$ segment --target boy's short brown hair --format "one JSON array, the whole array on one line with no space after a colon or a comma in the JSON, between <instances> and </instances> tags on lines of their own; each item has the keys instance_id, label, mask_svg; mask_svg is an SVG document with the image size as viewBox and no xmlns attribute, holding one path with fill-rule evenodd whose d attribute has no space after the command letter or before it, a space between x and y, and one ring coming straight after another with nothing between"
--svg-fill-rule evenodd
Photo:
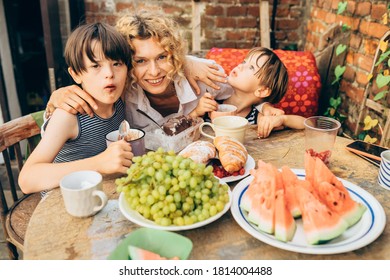
<instances>
[{"instance_id":1,"label":"boy's short brown hair","mask_svg":"<svg viewBox=\"0 0 390 280\"><path fill-rule=\"evenodd\" d=\"M126 64L130 70L131 64L131 55L130 48L125 38L113 27L104 23L92 23L79 26L72 32L67 41L64 54L67 65L73 69L78 74L87 70L84 61L84 53L92 62L96 63L96 59L92 48L94 39L95 40L100 43L105 57L114 61L120 61Z\"/></svg>"},{"instance_id":2,"label":"boy's short brown hair","mask_svg":"<svg viewBox=\"0 0 390 280\"><path fill-rule=\"evenodd\" d=\"M265 86L271 90L271 94L263 99L264 102L270 102L271 104L275 104L279 102L283 97L287 91L288 83L288 74L287 70L285 66L277 55L271 50L267 48L261 47L251 48L246 57L247 58L257 55L256 62L260 69L255 73L256 76L259 80L259 86ZM259 60L263 57L267 58L263 65L259 65Z\"/></svg>"}]
</instances>

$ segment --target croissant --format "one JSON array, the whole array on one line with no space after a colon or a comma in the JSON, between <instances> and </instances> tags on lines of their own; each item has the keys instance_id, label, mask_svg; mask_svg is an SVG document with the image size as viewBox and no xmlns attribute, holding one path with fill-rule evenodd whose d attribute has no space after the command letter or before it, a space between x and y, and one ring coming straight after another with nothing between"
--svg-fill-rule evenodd
<instances>
[{"instance_id":1,"label":"croissant","mask_svg":"<svg viewBox=\"0 0 390 280\"><path fill-rule=\"evenodd\" d=\"M244 166L246 162L248 157L248 153L244 145L240 142L234 138L227 136L219 136L214 138L214 144L217 149L219 154L219 158L223 167L226 171L231 173L239 170Z\"/></svg>"},{"instance_id":2,"label":"croissant","mask_svg":"<svg viewBox=\"0 0 390 280\"><path fill-rule=\"evenodd\" d=\"M215 146L211 143L207 141L203 141L199 140L190 144L182 150L179 154L180 155L186 158L190 158L194 161L198 163L205 163L211 158L217 157L216 156L216 150Z\"/></svg>"}]
</instances>

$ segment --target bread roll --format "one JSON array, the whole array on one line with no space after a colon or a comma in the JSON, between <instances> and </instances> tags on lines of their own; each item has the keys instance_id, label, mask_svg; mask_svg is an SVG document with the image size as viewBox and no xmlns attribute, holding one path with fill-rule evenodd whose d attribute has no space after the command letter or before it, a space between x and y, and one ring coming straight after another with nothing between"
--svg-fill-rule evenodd
<instances>
[{"instance_id":1,"label":"bread roll","mask_svg":"<svg viewBox=\"0 0 390 280\"><path fill-rule=\"evenodd\" d=\"M234 138L227 136L219 136L214 138L214 144L218 151L220 161L223 167L227 172L231 173L239 170L244 167L248 157L248 153L244 145L240 142Z\"/></svg>"},{"instance_id":2,"label":"bread roll","mask_svg":"<svg viewBox=\"0 0 390 280\"><path fill-rule=\"evenodd\" d=\"M207 163L210 158L212 158L216 157L216 150L215 146L211 143L207 141L203 141L199 140L190 144L182 150L179 154L180 155L186 158L190 158L194 161L198 163Z\"/></svg>"}]
</instances>

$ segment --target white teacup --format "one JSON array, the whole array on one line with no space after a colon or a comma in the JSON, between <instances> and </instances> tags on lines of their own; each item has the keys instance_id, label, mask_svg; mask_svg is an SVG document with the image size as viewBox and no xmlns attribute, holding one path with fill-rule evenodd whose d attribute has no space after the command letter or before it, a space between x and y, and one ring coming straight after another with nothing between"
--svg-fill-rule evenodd
<instances>
[{"instance_id":1,"label":"white teacup","mask_svg":"<svg viewBox=\"0 0 390 280\"><path fill-rule=\"evenodd\" d=\"M73 172L63 177L60 182L60 187L66 209L69 214L76 217L86 217L94 215L102 209L106 205L108 200L106 194L102 190L102 175L95 171L87 171L81 171Z\"/></svg>"},{"instance_id":2,"label":"white teacup","mask_svg":"<svg viewBox=\"0 0 390 280\"><path fill-rule=\"evenodd\" d=\"M233 105L227 104L219 104L218 106L218 110L216 111L209 112L209 116L212 122L216 117L225 116L232 116L236 115L237 111L237 107Z\"/></svg>"},{"instance_id":3,"label":"white teacup","mask_svg":"<svg viewBox=\"0 0 390 280\"><path fill-rule=\"evenodd\" d=\"M213 139L217 136L229 136L235 138L243 144L245 140L245 134L248 123L248 121L246 118L239 116L222 116L214 119L212 123L205 122L200 125L199 129L202 135ZM213 136L203 131L203 126L210 126L213 130L216 136Z\"/></svg>"},{"instance_id":4,"label":"white teacup","mask_svg":"<svg viewBox=\"0 0 390 280\"><path fill-rule=\"evenodd\" d=\"M381 160L379 172L378 179L379 184L384 188L388 190L390 190L390 150L386 150L381 153Z\"/></svg>"}]
</instances>

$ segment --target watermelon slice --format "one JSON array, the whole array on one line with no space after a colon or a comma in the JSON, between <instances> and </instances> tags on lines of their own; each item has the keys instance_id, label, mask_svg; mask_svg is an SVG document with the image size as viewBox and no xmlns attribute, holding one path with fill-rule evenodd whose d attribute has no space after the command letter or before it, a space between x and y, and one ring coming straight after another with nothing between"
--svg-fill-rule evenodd
<instances>
[{"instance_id":1,"label":"watermelon slice","mask_svg":"<svg viewBox=\"0 0 390 280\"><path fill-rule=\"evenodd\" d=\"M167 260L167 258L166 257L162 257L158 254L135 246L129 245L128 247L129 255L132 260ZM178 260L179 258L177 257L173 257L172 260Z\"/></svg>"},{"instance_id":2,"label":"watermelon slice","mask_svg":"<svg viewBox=\"0 0 390 280\"><path fill-rule=\"evenodd\" d=\"M270 234L274 234L274 222L275 200L275 194L276 186L275 179L272 175L268 175L261 184L258 184L260 191L254 195L255 203L252 203L251 208L248 213L248 220L257 225L260 230Z\"/></svg>"},{"instance_id":3,"label":"watermelon slice","mask_svg":"<svg viewBox=\"0 0 390 280\"><path fill-rule=\"evenodd\" d=\"M297 187L297 193L299 198L302 215L303 227L306 238L309 244L317 244L324 243L341 235L348 227L347 222L339 215L331 210L325 205L318 200L308 191L305 188Z\"/></svg>"},{"instance_id":4,"label":"watermelon slice","mask_svg":"<svg viewBox=\"0 0 390 280\"><path fill-rule=\"evenodd\" d=\"M255 196L260 192L260 186L263 177L269 177L270 174L272 174L272 165L259 160L257 169L254 169L250 170L251 175L255 177L254 178L248 187L241 200L240 207L244 210L248 212L251 208L253 201L258 201L256 200L260 199Z\"/></svg>"},{"instance_id":5,"label":"watermelon slice","mask_svg":"<svg viewBox=\"0 0 390 280\"><path fill-rule=\"evenodd\" d=\"M365 206L353 200L352 199L348 191L344 186L342 182L334 175L324 163L323 161L316 157L315 162L315 171L314 186L318 194L319 198L328 208L337 213L347 221L349 227L355 224L360 220L366 209Z\"/></svg>"},{"instance_id":6,"label":"watermelon slice","mask_svg":"<svg viewBox=\"0 0 390 280\"><path fill-rule=\"evenodd\" d=\"M337 213L343 218L344 218L350 227L358 222L361 218L366 210L365 206L353 200L350 196L347 190L343 191L337 188L333 185L327 182L321 182L318 187L318 190L321 200L328 208Z\"/></svg>"},{"instance_id":7,"label":"watermelon slice","mask_svg":"<svg viewBox=\"0 0 390 280\"><path fill-rule=\"evenodd\" d=\"M298 180L299 180L295 173L288 167L284 165L281 169L281 174L283 182L285 197L286 205L290 212L294 218L297 218L301 216L301 211L299 206L299 202L296 197L295 189L295 185L296 185Z\"/></svg>"},{"instance_id":8,"label":"watermelon slice","mask_svg":"<svg viewBox=\"0 0 390 280\"><path fill-rule=\"evenodd\" d=\"M291 241L295 233L296 229L296 224L294 219L292 215L286 206L286 201L283 188L276 191L275 204L275 232L274 234L277 239L284 242Z\"/></svg>"}]
</instances>

